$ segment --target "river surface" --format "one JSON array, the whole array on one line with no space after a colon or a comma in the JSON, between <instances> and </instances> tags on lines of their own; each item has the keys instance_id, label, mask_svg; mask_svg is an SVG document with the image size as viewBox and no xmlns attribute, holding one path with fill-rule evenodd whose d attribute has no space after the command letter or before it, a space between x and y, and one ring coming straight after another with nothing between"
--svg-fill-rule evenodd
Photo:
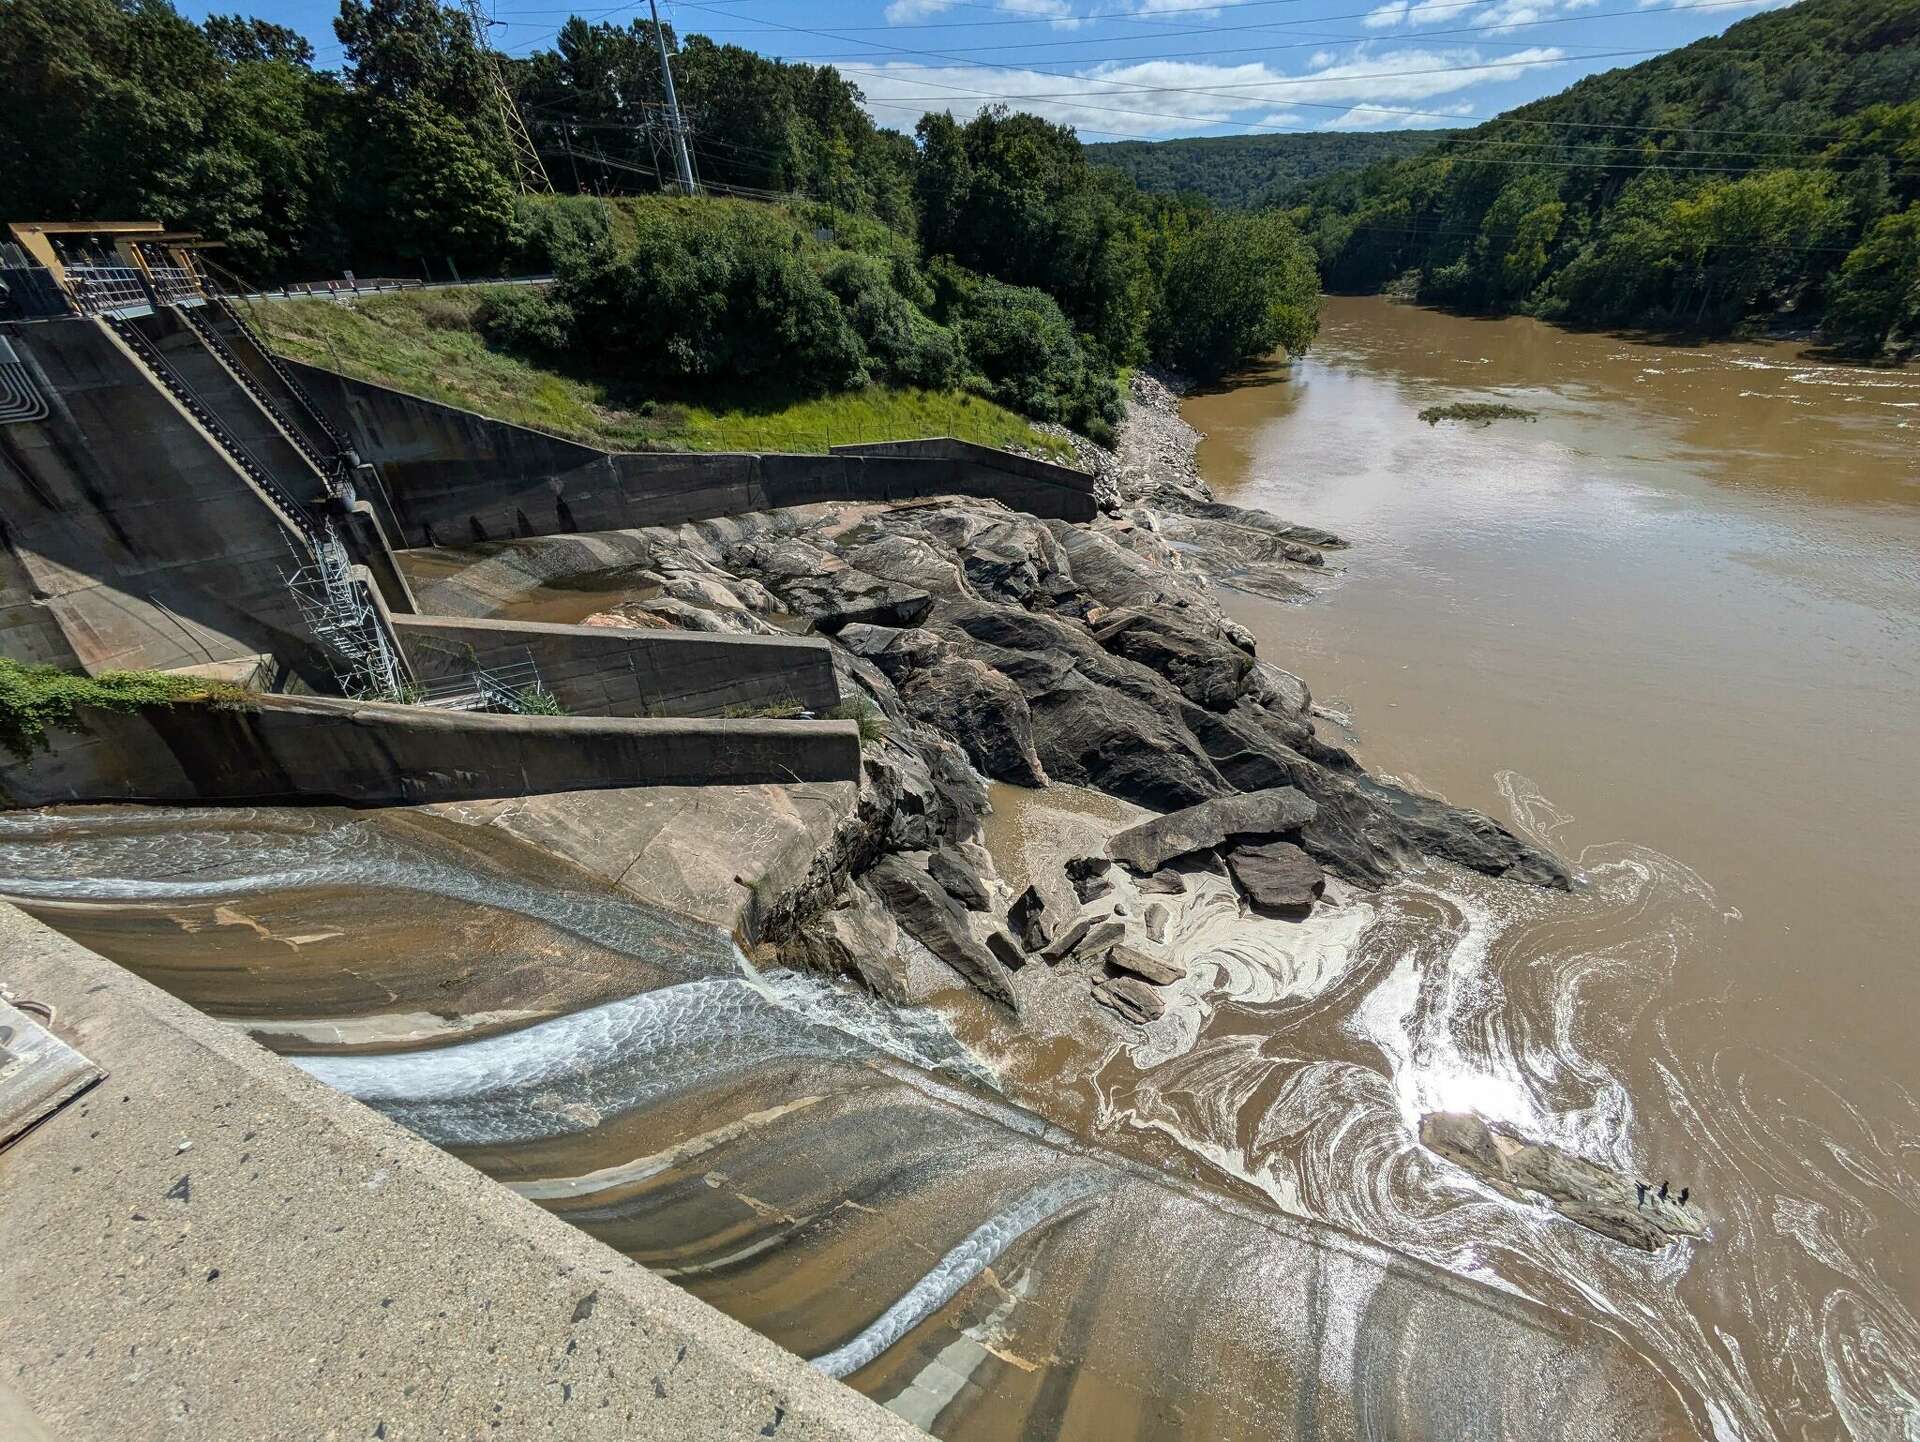
<instances>
[{"instance_id":1,"label":"river surface","mask_svg":"<svg viewBox=\"0 0 1920 1442\"><path fill-rule=\"evenodd\" d=\"M1226 881L1196 864L1177 899L1113 882L1130 915L1169 906L1167 953L1188 968L1158 1021L1136 1029L1087 1004L1088 975L1028 965L1018 1026L961 986L904 1009L817 979L756 970L719 931L647 906L550 854L437 810L70 808L0 815L0 893L264 1042L942 1437L961 1442L1523 1438L1920 1439L1920 885L1920 377L1814 367L1783 347L1682 350L1335 299L1312 357L1191 400L1206 474L1223 496L1348 536L1300 604L1225 594L1265 655L1309 679L1337 737L1375 768L1509 820L1579 868L1571 897L1430 868L1375 895L1334 884L1306 922L1248 917ZM1417 1144L1424 1111L1470 1109L1639 1176L1689 1187L1713 1239L1650 1257L1495 1193ZM417 582L459 578L489 614L575 620L636 593L584 543L521 567L499 547L409 556ZM995 786L986 844L1014 884L1098 849L1136 810L1084 791ZM1537 421L1429 428L1416 413L1434 402L1492 397L1538 411Z\"/></svg>"},{"instance_id":2,"label":"river surface","mask_svg":"<svg viewBox=\"0 0 1920 1442\"><path fill-rule=\"evenodd\" d=\"M1313 1056L1285 1085L1297 1123L1287 1146L1242 1146L1198 1116L1177 1121L1284 1202L1426 1258L1608 1322L1694 1394L1700 1423L1719 1438L1920 1438L1920 484L1920 375L1818 365L1783 343L1681 348L1438 313L1372 298L1329 298L1312 355L1189 399L1204 474L1221 498L1333 530L1352 542L1298 606L1241 596L1229 606L1271 659L1308 678L1335 737L1371 768L1516 823L1578 866L1584 885L1566 901L1448 877L1389 899L1407 941L1336 1018L1285 1024L1264 1046ZM1687 1256L1641 1265L1478 1196L1405 1183L1406 1119L1435 1104L1468 1107L1692 1190L1715 1239ZM1537 420L1428 426L1419 411L1455 400L1497 400L1537 412ZM1236 1084L1276 1133L1275 1109L1250 1072Z\"/></svg>"}]
</instances>

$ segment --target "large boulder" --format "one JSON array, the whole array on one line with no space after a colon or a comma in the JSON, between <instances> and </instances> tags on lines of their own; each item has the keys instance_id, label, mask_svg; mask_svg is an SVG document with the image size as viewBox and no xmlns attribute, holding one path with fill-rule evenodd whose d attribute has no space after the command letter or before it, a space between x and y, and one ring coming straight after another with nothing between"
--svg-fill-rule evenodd
<instances>
[{"instance_id":1,"label":"large boulder","mask_svg":"<svg viewBox=\"0 0 1920 1442\"><path fill-rule=\"evenodd\" d=\"M1299 846L1282 840L1260 844L1239 846L1227 853L1226 860L1233 879L1257 910L1287 914L1303 912L1311 907L1324 891L1325 873L1321 866Z\"/></svg>"},{"instance_id":2,"label":"large boulder","mask_svg":"<svg viewBox=\"0 0 1920 1442\"><path fill-rule=\"evenodd\" d=\"M1108 853L1140 874L1152 873L1181 856L1217 847L1232 838L1265 839L1296 833L1315 818L1317 807L1306 795L1293 787L1283 787L1216 798L1143 822L1112 837L1108 843Z\"/></svg>"},{"instance_id":3,"label":"large boulder","mask_svg":"<svg viewBox=\"0 0 1920 1442\"><path fill-rule=\"evenodd\" d=\"M901 927L984 994L1017 1012L1018 1004L1006 969L987 947L973 936L964 910L926 870L925 857L894 853L881 859L866 875L864 881L891 911Z\"/></svg>"},{"instance_id":4,"label":"large boulder","mask_svg":"<svg viewBox=\"0 0 1920 1442\"><path fill-rule=\"evenodd\" d=\"M990 778L1027 787L1044 787L1049 779L1036 749L1029 705L1017 684L983 662L958 656L910 676L899 686L902 703L916 718L954 738L961 744L976 767Z\"/></svg>"},{"instance_id":5,"label":"large boulder","mask_svg":"<svg viewBox=\"0 0 1920 1442\"><path fill-rule=\"evenodd\" d=\"M1422 1118L1419 1135L1423 1145L1517 1202L1536 1196L1568 1219L1618 1241L1649 1252L1658 1252L1677 1239L1704 1239L1708 1231L1702 1214L1648 1192L1643 1198L1636 1179L1549 1143L1532 1142L1504 1123L1490 1123L1470 1113L1430 1113Z\"/></svg>"},{"instance_id":6,"label":"large boulder","mask_svg":"<svg viewBox=\"0 0 1920 1442\"><path fill-rule=\"evenodd\" d=\"M1250 655L1210 629L1173 612L1126 609L1105 614L1095 625L1093 636L1105 650L1142 665L1163 676L1193 702L1211 710L1226 710L1236 702L1253 662Z\"/></svg>"},{"instance_id":7,"label":"large boulder","mask_svg":"<svg viewBox=\"0 0 1920 1442\"><path fill-rule=\"evenodd\" d=\"M987 883L974 864L953 847L943 847L931 853L928 864L929 874L948 894L970 911L986 911L990 902Z\"/></svg>"},{"instance_id":8,"label":"large boulder","mask_svg":"<svg viewBox=\"0 0 1920 1442\"><path fill-rule=\"evenodd\" d=\"M1061 922L1037 887L1030 884L1013 902L1008 913L1008 925L1028 953L1040 952L1052 941L1060 928Z\"/></svg>"},{"instance_id":9,"label":"large boulder","mask_svg":"<svg viewBox=\"0 0 1920 1442\"><path fill-rule=\"evenodd\" d=\"M794 613L809 618L820 629L831 633L854 621L894 626L910 626L926 615L933 598L925 591L854 568L834 552L795 537L767 541L750 541L735 546L728 555L732 563L755 574Z\"/></svg>"}]
</instances>

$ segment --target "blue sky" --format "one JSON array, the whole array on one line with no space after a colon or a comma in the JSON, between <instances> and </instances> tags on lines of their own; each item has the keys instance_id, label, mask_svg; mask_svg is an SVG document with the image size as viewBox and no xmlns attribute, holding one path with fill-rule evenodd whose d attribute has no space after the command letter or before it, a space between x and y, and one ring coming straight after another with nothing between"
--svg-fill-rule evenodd
<instances>
[{"instance_id":1,"label":"blue sky","mask_svg":"<svg viewBox=\"0 0 1920 1442\"><path fill-rule=\"evenodd\" d=\"M683 33L703 33L780 58L834 64L865 93L877 122L907 130L929 109L965 115L997 99L1075 126L1087 141L1286 131L1381 129L1471 124L1596 72L1633 64L1794 0L1216 0L788 0L662 0L660 15ZM299 29L313 40L321 68L341 63L330 25L338 0L257 0L254 5L189 1L179 8L191 16L235 8ZM557 0L488 0L496 19L495 44L512 54L546 47L571 10ZM646 15L646 3L597 8L589 0L577 13L615 23Z\"/></svg>"}]
</instances>

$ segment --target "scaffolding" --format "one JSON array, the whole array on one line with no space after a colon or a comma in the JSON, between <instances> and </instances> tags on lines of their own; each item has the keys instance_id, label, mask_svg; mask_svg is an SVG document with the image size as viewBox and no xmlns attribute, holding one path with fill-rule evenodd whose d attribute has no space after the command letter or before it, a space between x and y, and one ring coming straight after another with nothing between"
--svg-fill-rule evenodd
<instances>
[{"instance_id":1,"label":"scaffolding","mask_svg":"<svg viewBox=\"0 0 1920 1442\"><path fill-rule=\"evenodd\" d=\"M366 582L353 574L353 563L330 523L313 545L312 559L283 575L308 631L333 660L332 670L343 695L360 699L409 700L413 688L388 626L375 605Z\"/></svg>"},{"instance_id":2,"label":"scaffolding","mask_svg":"<svg viewBox=\"0 0 1920 1442\"><path fill-rule=\"evenodd\" d=\"M419 704L440 709L473 712L526 713L558 709L544 685L529 648L524 661L485 668L471 663L462 674L428 683L419 694Z\"/></svg>"}]
</instances>

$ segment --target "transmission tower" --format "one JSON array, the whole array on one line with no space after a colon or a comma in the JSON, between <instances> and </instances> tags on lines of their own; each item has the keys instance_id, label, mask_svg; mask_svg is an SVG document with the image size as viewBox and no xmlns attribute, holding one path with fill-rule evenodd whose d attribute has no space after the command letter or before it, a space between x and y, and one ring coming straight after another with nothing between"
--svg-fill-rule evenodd
<instances>
[{"instance_id":1,"label":"transmission tower","mask_svg":"<svg viewBox=\"0 0 1920 1442\"><path fill-rule=\"evenodd\" d=\"M506 82L503 58L491 48L489 33L493 21L485 9L486 0L462 0L470 20L476 44L494 90L496 111L513 160L516 180L523 194L552 194L552 186L516 101Z\"/></svg>"},{"instance_id":2,"label":"transmission tower","mask_svg":"<svg viewBox=\"0 0 1920 1442\"><path fill-rule=\"evenodd\" d=\"M649 8L660 58L669 129L680 191L691 196L697 191L686 140L686 130L679 107L670 63L654 0L649 0Z\"/></svg>"}]
</instances>

